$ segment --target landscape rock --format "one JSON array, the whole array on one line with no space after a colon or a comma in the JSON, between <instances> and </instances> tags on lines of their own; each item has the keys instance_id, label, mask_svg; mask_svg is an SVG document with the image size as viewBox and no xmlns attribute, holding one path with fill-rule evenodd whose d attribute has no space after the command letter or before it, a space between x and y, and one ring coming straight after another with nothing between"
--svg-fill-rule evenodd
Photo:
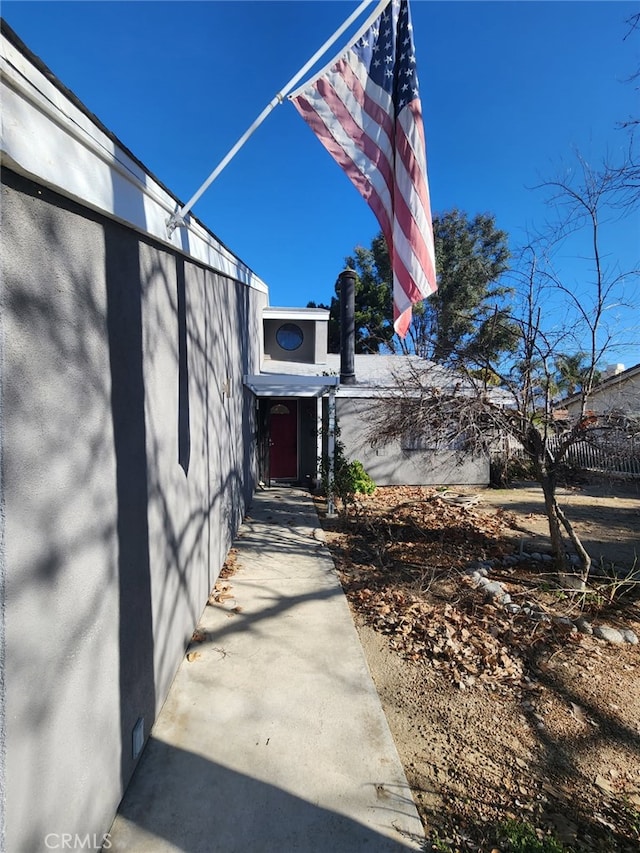
<instances>
[{"instance_id":1,"label":"landscape rock","mask_svg":"<svg viewBox=\"0 0 640 853\"><path fill-rule=\"evenodd\" d=\"M562 588L580 591L586 591L586 584L584 580L577 575L568 573L563 573L559 575L559 582Z\"/></svg>"},{"instance_id":2,"label":"landscape rock","mask_svg":"<svg viewBox=\"0 0 640 853\"><path fill-rule=\"evenodd\" d=\"M568 617L556 616L552 618L552 623L556 626L564 630L571 632L575 632L578 630L575 624Z\"/></svg>"},{"instance_id":3,"label":"landscape rock","mask_svg":"<svg viewBox=\"0 0 640 853\"><path fill-rule=\"evenodd\" d=\"M625 640L621 632L618 630L609 626L603 625L593 628L593 635L598 638L613 644L623 644Z\"/></svg>"},{"instance_id":4,"label":"landscape rock","mask_svg":"<svg viewBox=\"0 0 640 853\"><path fill-rule=\"evenodd\" d=\"M484 570L485 575L491 567L491 562L482 560L474 560L468 564L468 569L473 571L478 570Z\"/></svg>"},{"instance_id":5,"label":"landscape rock","mask_svg":"<svg viewBox=\"0 0 640 853\"><path fill-rule=\"evenodd\" d=\"M576 620L574 624L578 631L587 635L593 635L593 629L591 625L584 617L581 617Z\"/></svg>"},{"instance_id":6,"label":"landscape rock","mask_svg":"<svg viewBox=\"0 0 640 853\"><path fill-rule=\"evenodd\" d=\"M551 620L549 616L545 613L538 611L533 611L531 614L531 618L539 622L550 622Z\"/></svg>"},{"instance_id":7,"label":"landscape rock","mask_svg":"<svg viewBox=\"0 0 640 853\"><path fill-rule=\"evenodd\" d=\"M630 629L622 629L620 632L622 635L625 642L634 645L638 645L638 638L636 634Z\"/></svg>"}]
</instances>

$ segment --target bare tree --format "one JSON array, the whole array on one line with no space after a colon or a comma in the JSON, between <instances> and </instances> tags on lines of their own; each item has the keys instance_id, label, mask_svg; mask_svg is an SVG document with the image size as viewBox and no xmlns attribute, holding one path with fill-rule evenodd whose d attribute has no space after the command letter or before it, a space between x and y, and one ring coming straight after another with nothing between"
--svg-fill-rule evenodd
<instances>
[{"instance_id":1,"label":"bare tree","mask_svg":"<svg viewBox=\"0 0 640 853\"><path fill-rule=\"evenodd\" d=\"M383 443L407 436L419 436L432 447L490 452L497 439L513 441L527 454L544 497L552 550L558 571L567 572L573 563L566 549L567 537L579 560L580 576L585 582L592 563L574 528L556 499L557 487L570 450L579 442L589 442L614 422L590 413L589 402L603 357L616 342L614 329L607 326L606 311L611 303L620 299L626 283L639 280L637 271L622 275L602 262L600 221L605 210L626 214L625 190L616 179L616 172L606 166L596 172L579 156L576 171L544 183L550 204L562 217L544 246L540 243L525 248L518 266L517 297L512 301L510 318L518 330L517 352L483 362L472 371L459 360L457 370L444 373L442 368L414 368L405 380L398 379L402 405L395 399L382 406L368 433L373 442ZM584 233L590 246L591 280L578 292L564 282L552 267L553 249L577 231ZM579 413L569 421L557 408L557 361L569 351L583 354Z\"/></svg>"},{"instance_id":2,"label":"bare tree","mask_svg":"<svg viewBox=\"0 0 640 853\"><path fill-rule=\"evenodd\" d=\"M625 40L634 35L640 32L640 11L628 17L625 22L628 28L623 40ZM620 126L628 128L633 128L640 124L640 118L637 116L632 116L627 120L622 122ZM640 79L640 67L629 76L628 81L637 88L638 82Z\"/></svg>"},{"instance_id":3,"label":"bare tree","mask_svg":"<svg viewBox=\"0 0 640 853\"><path fill-rule=\"evenodd\" d=\"M632 199L637 200L640 195L640 159L636 148L638 127L640 123L640 118L637 114L629 116L626 120L621 121L619 126L629 132L629 147L627 161L619 171L618 179L631 195ZM637 36L640 32L640 11L629 17L626 22L628 29L624 40L632 36ZM640 88L640 66L629 77L627 82L631 84L637 92Z\"/></svg>"}]
</instances>

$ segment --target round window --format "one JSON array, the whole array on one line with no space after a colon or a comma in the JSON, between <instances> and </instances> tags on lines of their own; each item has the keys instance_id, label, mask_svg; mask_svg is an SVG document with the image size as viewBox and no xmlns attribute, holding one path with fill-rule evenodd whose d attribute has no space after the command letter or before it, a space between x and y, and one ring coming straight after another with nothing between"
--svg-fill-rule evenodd
<instances>
[{"instance_id":1,"label":"round window","mask_svg":"<svg viewBox=\"0 0 640 853\"><path fill-rule=\"evenodd\" d=\"M280 347L288 351L293 351L299 348L303 342L303 333L301 329L298 325L291 323L285 323L276 331L276 340Z\"/></svg>"}]
</instances>

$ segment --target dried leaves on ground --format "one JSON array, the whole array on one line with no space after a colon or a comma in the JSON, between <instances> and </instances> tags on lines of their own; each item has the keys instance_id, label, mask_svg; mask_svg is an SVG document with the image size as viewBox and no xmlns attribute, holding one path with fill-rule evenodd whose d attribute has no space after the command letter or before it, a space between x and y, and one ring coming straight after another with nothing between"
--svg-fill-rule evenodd
<instances>
[{"instance_id":1,"label":"dried leaves on ground","mask_svg":"<svg viewBox=\"0 0 640 853\"><path fill-rule=\"evenodd\" d=\"M459 495L418 487L389 487L363 498L340 519L322 519L327 541L361 632L364 647L429 837L452 842L442 849L489 850L498 845L501 821L530 821L542 838L551 832L568 850L639 850L640 844L640 721L639 646L613 647L573 629L568 620L582 616L639 631L640 613L634 586L616 588L617 598L605 584L579 593L560 582L549 564L523 559L506 568L502 559L517 552L522 520L515 513L487 506L478 495ZM530 604L538 617L511 614L493 598L487 598L467 574L470 561L494 562L489 576L501 583L514 603Z\"/></svg>"}]
</instances>

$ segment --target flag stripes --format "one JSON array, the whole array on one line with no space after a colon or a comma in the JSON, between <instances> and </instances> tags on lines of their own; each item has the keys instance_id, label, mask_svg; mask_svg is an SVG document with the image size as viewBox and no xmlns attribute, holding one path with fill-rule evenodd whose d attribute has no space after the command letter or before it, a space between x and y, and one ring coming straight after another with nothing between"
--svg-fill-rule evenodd
<instances>
[{"instance_id":1,"label":"flag stripes","mask_svg":"<svg viewBox=\"0 0 640 853\"><path fill-rule=\"evenodd\" d=\"M426 150L407 0L392 0L372 26L327 70L289 96L294 105L328 151L344 170L376 215L388 245L393 274L394 326L398 335L405 336L411 320L411 307L437 289L430 203L426 166Z\"/></svg>"}]
</instances>

